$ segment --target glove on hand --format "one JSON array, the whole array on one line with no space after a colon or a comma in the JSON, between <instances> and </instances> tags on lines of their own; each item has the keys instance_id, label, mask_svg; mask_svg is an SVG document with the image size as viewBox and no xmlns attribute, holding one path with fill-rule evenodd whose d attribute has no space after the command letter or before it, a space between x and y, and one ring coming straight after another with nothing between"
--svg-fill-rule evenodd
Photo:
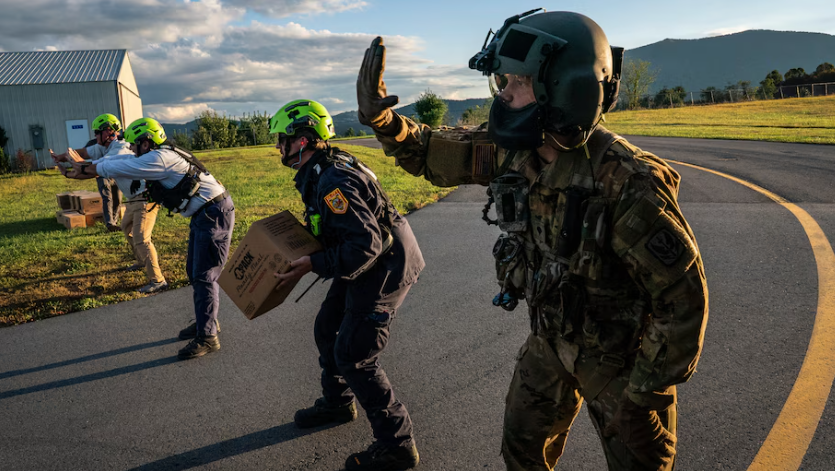
<instances>
[{"instance_id":1,"label":"glove on hand","mask_svg":"<svg viewBox=\"0 0 835 471\"><path fill-rule=\"evenodd\" d=\"M387 112L400 101L396 95L388 96L385 84L382 79L385 68L386 51L381 37L377 37L372 42L370 46L366 51L358 76L357 85L358 117L360 122L365 125L374 127L374 123L379 121L380 115Z\"/></svg>"},{"instance_id":2,"label":"glove on hand","mask_svg":"<svg viewBox=\"0 0 835 471\"><path fill-rule=\"evenodd\" d=\"M626 445L640 462L652 469L661 471L670 469L675 455L676 437L665 429L657 412L649 408L637 405L625 395L610 424L604 429L603 434L607 438L617 435L622 443Z\"/></svg>"}]
</instances>

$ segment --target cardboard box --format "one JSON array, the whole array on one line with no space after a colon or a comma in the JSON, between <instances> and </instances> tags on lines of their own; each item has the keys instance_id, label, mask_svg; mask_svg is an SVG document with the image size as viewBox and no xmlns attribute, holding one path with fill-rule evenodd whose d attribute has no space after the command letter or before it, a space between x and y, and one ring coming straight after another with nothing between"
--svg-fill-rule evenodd
<instances>
[{"instance_id":1,"label":"cardboard box","mask_svg":"<svg viewBox=\"0 0 835 471\"><path fill-rule=\"evenodd\" d=\"M103 213L87 213L89 214L84 214L86 227L92 227L98 222L104 223Z\"/></svg>"},{"instance_id":2,"label":"cardboard box","mask_svg":"<svg viewBox=\"0 0 835 471\"><path fill-rule=\"evenodd\" d=\"M72 204L71 197L74 192L63 192L65 193L60 193L56 195L58 205L61 210L72 210Z\"/></svg>"},{"instance_id":3,"label":"cardboard box","mask_svg":"<svg viewBox=\"0 0 835 471\"><path fill-rule=\"evenodd\" d=\"M67 229L71 230L77 228L81 228L86 227L86 220L85 215L79 213L75 211L60 211L56 216L58 222L64 225Z\"/></svg>"},{"instance_id":4,"label":"cardboard box","mask_svg":"<svg viewBox=\"0 0 835 471\"><path fill-rule=\"evenodd\" d=\"M98 192L84 191L76 191L71 195L72 205L72 209L73 209L83 214L94 213L103 213L102 199L101 196Z\"/></svg>"},{"instance_id":5,"label":"cardboard box","mask_svg":"<svg viewBox=\"0 0 835 471\"><path fill-rule=\"evenodd\" d=\"M295 282L278 291L274 291L278 281L274 276L275 272L284 273L289 271L289 263L303 256L322 250L321 246L288 210L253 223L248 232L233 255L229 259L217 282L248 319L254 319L282 303L294 288Z\"/></svg>"}]
</instances>

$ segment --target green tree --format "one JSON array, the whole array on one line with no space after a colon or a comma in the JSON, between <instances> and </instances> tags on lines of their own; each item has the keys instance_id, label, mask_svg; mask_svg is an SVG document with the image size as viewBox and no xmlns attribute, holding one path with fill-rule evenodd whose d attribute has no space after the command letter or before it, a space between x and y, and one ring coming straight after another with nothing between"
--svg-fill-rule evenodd
<instances>
[{"instance_id":1,"label":"green tree","mask_svg":"<svg viewBox=\"0 0 835 471\"><path fill-rule=\"evenodd\" d=\"M367 136L367 132L365 130L361 129L357 132L357 136Z\"/></svg>"},{"instance_id":2,"label":"green tree","mask_svg":"<svg viewBox=\"0 0 835 471\"><path fill-rule=\"evenodd\" d=\"M9 160L4 152L3 147L0 147L0 174L10 173L11 169L11 165Z\"/></svg>"},{"instance_id":3,"label":"green tree","mask_svg":"<svg viewBox=\"0 0 835 471\"><path fill-rule=\"evenodd\" d=\"M201 113L198 118L198 128L193 137L192 141L192 145L195 150L232 147L238 144L237 133L237 124L230 121L225 114L221 115L213 110L208 110Z\"/></svg>"},{"instance_id":4,"label":"green tree","mask_svg":"<svg viewBox=\"0 0 835 471\"><path fill-rule=\"evenodd\" d=\"M623 77L621 80L621 88L626 98L626 107L629 109L636 109L640 104L641 98L648 94L650 88L657 78L658 71L652 68L650 62L641 60L627 60L623 65Z\"/></svg>"},{"instance_id":5,"label":"green tree","mask_svg":"<svg viewBox=\"0 0 835 471\"><path fill-rule=\"evenodd\" d=\"M770 99L775 98L778 91L778 87L783 81L783 75L777 70L773 70L766 76L764 80L760 82L760 86L759 95L764 99Z\"/></svg>"},{"instance_id":6,"label":"green tree","mask_svg":"<svg viewBox=\"0 0 835 471\"><path fill-rule=\"evenodd\" d=\"M686 93L687 93L683 86L677 86L672 88L663 88L655 95L655 105L659 107L669 107L680 106L684 104Z\"/></svg>"},{"instance_id":7,"label":"green tree","mask_svg":"<svg viewBox=\"0 0 835 471\"><path fill-rule=\"evenodd\" d=\"M835 65L828 62L825 62L819 65L818 65L814 73L815 76L818 76L835 72Z\"/></svg>"},{"instance_id":8,"label":"green tree","mask_svg":"<svg viewBox=\"0 0 835 471\"><path fill-rule=\"evenodd\" d=\"M807 78L807 74L803 68L793 68L785 73L784 78L786 82L793 81L802 81Z\"/></svg>"},{"instance_id":9,"label":"green tree","mask_svg":"<svg viewBox=\"0 0 835 471\"><path fill-rule=\"evenodd\" d=\"M178 147L188 150L192 150L192 144L191 140L188 135L187 131L185 132L175 131L173 138L174 144Z\"/></svg>"},{"instance_id":10,"label":"green tree","mask_svg":"<svg viewBox=\"0 0 835 471\"><path fill-rule=\"evenodd\" d=\"M430 90L426 90L418 99L414 104L415 111L417 114L421 123L425 124L432 128L437 128L442 124L444 116L449 108L444 100Z\"/></svg>"},{"instance_id":11,"label":"green tree","mask_svg":"<svg viewBox=\"0 0 835 471\"><path fill-rule=\"evenodd\" d=\"M353 137L355 136L355 132L353 128L351 127L350 127L344 132L343 136L346 137Z\"/></svg>"},{"instance_id":12,"label":"green tree","mask_svg":"<svg viewBox=\"0 0 835 471\"><path fill-rule=\"evenodd\" d=\"M240 120L240 127L238 130L240 145L260 145L273 143L274 139L270 134L269 122L271 117L267 112L262 113L257 112L247 115L246 112Z\"/></svg>"},{"instance_id":13,"label":"green tree","mask_svg":"<svg viewBox=\"0 0 835 471\"><path fill-rule=\"evenodd\" d=\"M491 97L486 100L482 105L477 105L468 108L464 111L460 120L461 124L466 125L479 125L488 121L489 119L489 112L495 98Z\"/></svg>"},{"instance_id":14,"label":"green tree","mask_svg":"<svg viewBox=\"0 0 835 471\"><path fill-rule=\"evenodd\" d=\"M772 80L775 84L776 85L781 83L784 79L782 75L779 71L775 69L775 70L771 71L766 77L772 79Z\"/></svg>"},{"instance_id":15,"label":"green tree","mask_svg":"<svg viewBox=\"0 0 835 471\"><path fill-rule=\"evenodd\" d=\"M767 78L760 82L759 96L763 99L774 99L777 92L777 86L772 78L767 77Z\"/></svg>"}]
</instances>

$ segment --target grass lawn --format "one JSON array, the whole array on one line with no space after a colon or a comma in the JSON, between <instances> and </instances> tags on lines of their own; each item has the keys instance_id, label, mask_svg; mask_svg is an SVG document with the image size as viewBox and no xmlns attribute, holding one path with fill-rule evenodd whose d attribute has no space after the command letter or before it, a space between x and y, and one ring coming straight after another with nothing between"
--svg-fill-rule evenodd
<instances>
[{"instance_id":1,"label":"grass lawn","mask_svg":"<svg viewBox=\"0 0 835 471\"><path fill-rule=\"evenodd\" d=\"M80 181L65 179L56 169L21 175L0 175L0 198L4 202L0 217L0 326L7 326L114 303L139 297L135 290L146 283L144 272L128 273L122 270L133 263L132 254L122 233L107 233L103 225L69 231L56 222L55 213L58 209L55 194L72 190L96 190L95 180ZM199 157L232 194L236 208L236 221L232 246L233 250L253 222L286 209L301 217L303 206L292 181L295 172L282 166L276 150L268 146L199 153ZM335 143L362 160L373 169L400 212L407 213L447 195L451 190L434 187L422 178L413 177L394 165L393 160L384 156L381 150ZM160 209L153 235L163 274L172 287L186 286L185 262L189 220L180 216L166 217L167 211Z\"/></svg>"},{"instance_id":2,"label":"grass lawn","mask_svg":"<svg viewBox=\"0 0 835 471\"><path fill-rule=\"evenodd\" d=\"M619 134L654 136L721 139L737 139L782 142L825 144L835 144L835 96L745 102L704 106L687 106L669 109L622 111L611 113L606 116L606 127Z\"/></svg>"}]
</instances>

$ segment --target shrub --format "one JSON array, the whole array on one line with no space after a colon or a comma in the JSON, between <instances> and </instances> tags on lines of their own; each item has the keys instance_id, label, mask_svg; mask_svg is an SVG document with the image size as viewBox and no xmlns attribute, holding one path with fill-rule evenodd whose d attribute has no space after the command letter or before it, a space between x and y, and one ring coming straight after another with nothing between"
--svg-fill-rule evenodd
<instances>
[{"instance_id":1,"label":"shrub","mask_svg":"<svg viewBox=\"0 0 835 471\"><path fill-rule=\"evenodd\" d=\"M23 151L22 149L18 149L16 154L14 171L21 173L27 173L32 171L37 168L35 159L30 151Z\"/></svg>"},{"instance_id":2,"label":"shrub","mask_svg":"<svg viewBox=\"0 0 835 471\"><path fill-rule=\"evenodd\" d=\"M437 128L442 124L444 116L448 109L446 102L441 98L430 90L426 90L418 99L414 104L414 108L419 117L421 123L428 125L431 128Z\"/></svg>"}]
</instances>

